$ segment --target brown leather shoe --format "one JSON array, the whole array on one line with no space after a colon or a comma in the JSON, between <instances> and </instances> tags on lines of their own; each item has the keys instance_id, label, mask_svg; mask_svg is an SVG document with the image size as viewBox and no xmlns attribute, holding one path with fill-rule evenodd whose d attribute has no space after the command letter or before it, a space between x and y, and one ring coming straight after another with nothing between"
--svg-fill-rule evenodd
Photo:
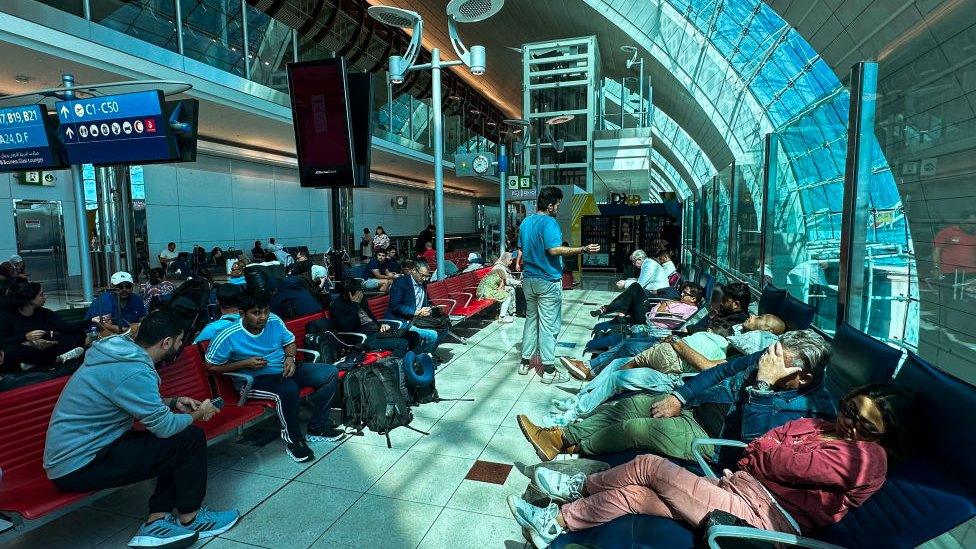
<instances>
[{"instance_id":1,"label":"brown leather shoe","mask_svg":"<svg viewBox=\"0 0 976 549\"><path fill-rule=\"evenodd\" d=\"M534 425L526 415L518 415L517 419L519 426L527 440L532 444L537 454L542 461L550 461L560 454L563 448L562 428L544 428Z\"/></svg>"},{"instance_id":2,"label":"brown leather shoe","mask_svg":"<svg viewBox=\"0 0 976 549\"><path fill-rule=\"evenodd\" d=\"M592 372L585 361L566 357L558 357L568 372L577 380L588 381L593 379L593 375Z\"/></svg>"}]
</instances>

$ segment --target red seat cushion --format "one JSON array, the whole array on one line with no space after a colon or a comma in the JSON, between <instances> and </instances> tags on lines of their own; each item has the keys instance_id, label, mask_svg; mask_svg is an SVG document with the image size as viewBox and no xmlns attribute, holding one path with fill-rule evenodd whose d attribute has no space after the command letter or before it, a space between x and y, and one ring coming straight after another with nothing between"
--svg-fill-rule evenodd
<instances>
[{"instance_id":1,"label":"red seat cushion","mask_svg":"<svg viewBox=\"0 0 976 549\"><path fill-rule=\"evenodd\" d=\"M386 313L389 303L389 295L385 295L377 297L368 300L367 304L370 310L377 319L382 319Z\"/></svg>"}]
</instances>

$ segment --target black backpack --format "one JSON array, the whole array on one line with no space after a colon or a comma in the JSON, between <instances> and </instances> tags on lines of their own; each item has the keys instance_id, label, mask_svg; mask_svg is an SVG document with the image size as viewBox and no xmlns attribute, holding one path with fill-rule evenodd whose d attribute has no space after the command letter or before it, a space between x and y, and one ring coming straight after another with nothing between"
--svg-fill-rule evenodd
<instances>
[{"instance_id":1,"label":"black backpack","mask_svg":"<svg viewBox=\"0 0 976 549\"><path fill-rule=\"evenodd\" d=\"M388 447L393 447L388 434L392 429L403 426L427 436L429 433L410 427L413 415L408 402L408 396L400 372L399 359L384 359L373 364L349 370L342 381L345 398L346 425L358 427L360 434L364 426L377 433L386 436Z\"/></svg>"},{"instance_id":2,"label":"black backpack","mask_svg":"<svg viewBox=\"0 0 976 549\"><path fill-rule=\"evenodd\" d=\"M211 294L211 285L206 279L190 277L178 286L170 295L169 300L160 307L173 313L184 321L187 334L186 340L192 340L191 334L196 334L204 325L210 321L210 316L208 308Z\"/></svg>"}]
</instances>

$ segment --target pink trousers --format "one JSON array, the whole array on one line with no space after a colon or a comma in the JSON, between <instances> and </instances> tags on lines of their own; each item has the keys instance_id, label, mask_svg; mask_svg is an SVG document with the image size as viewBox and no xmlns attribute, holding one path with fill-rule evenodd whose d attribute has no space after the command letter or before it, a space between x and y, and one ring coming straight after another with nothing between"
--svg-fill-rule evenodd
<instances>
[{"instance_id":1,"label":"pink trousers","mask_svg":"<svg viewBox=\"0 0 976 549\"><path fill-rule=\"evenodd\" d=\"M792 531L788 523L773 505L762 486L748 473L738 472L717 481L699 476L659 456L643 455L628 463L588 477L584 487L589 496L562 506L561 512L569 530L574 531L597 526L628 514L643 514L681 520L697 527L711 511L720 510L728 512L755 527L783 531Z\"/></svg>"}]
</instances>

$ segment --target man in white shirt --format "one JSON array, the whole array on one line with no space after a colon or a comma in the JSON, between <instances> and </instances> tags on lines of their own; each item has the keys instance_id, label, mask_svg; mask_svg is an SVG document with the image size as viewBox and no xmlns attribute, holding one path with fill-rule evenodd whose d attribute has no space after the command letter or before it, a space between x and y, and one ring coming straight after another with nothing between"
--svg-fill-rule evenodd
<instances>
[{"instance_id":1,"label":"man in white shirt","mask_svg":"<svg viewBox=\"0 0 976 549\"><path fill-rule=\"evenodd\" d=\"M631 254L630 259L634 266L640 269L639 275L637 279L632 278L621 280L616 283L617 288L623 290L627 288L634 283L638 283L646 291L654 293L669 287L668 277L674 270L674 265L668 260L668 270L655 259L650 257L641 249L637 249Z\"/></svg>"},{"instance_id":2,"label":"man in white shirt","mask_svg":"<svg viewBox=\"0 0 976 549\"><path fill-rule=\"evenodd\" d=\"M169 264L178 257L179 253L175 242L169 242L166 248L159 253L158 257L160 265L163 269L167 269Z\"/></svg>"},{"instance_id":3,"label":"man in white shirt","mask_svg":"<svg viewBox=\"0 0 976 549\"><path fill-rule=\"evenodd\" d=\"M630 316L629 321L638 323L643 321L646 312L645 300L649 297L662 297L672 299L680 299L680 294L669 284L669 276L675 272L673 264L670 260L670 255L666 247L659 245L652 252L650 256L640 249L634 251L630 258L634 265L640 269L640 273L637 279L628 279L619 281L616 286L624 290L608 304L590 312L592 316L597 317L609 313L624 313Z\"/></svg>"}]
</instances>

